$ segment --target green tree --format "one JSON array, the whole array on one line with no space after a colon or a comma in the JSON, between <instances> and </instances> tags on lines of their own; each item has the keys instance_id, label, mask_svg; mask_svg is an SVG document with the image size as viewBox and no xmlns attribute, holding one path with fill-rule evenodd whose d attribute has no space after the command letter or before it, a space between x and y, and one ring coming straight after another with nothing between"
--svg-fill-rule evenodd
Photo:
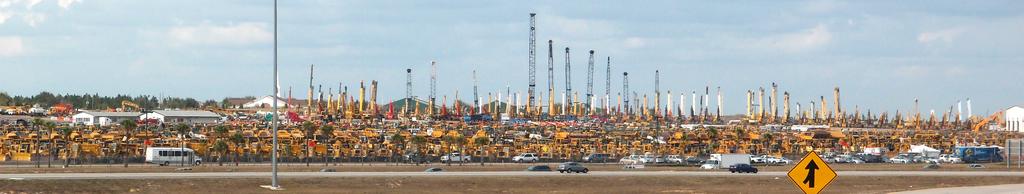
<instances>
[{"instance_id":1,"label":"green tree","mask_svg":"<svg viewBox=\"0 0 1024 194\"><path fill-rule=\"evenodd\" d=\"M231 138L231 140L237 148L242 148L244 143L245 143L245 139L241 133L235 133ZM240 154L238 150L234 150L235 156L233 160L236 166L240 165L239 164L239 156Z\"/></svg>"},{"instance_id":2,"label":"green tree","mask_svg":"<svg viewBox=\"0 0 1024 194\"><path fill-rule=\"evenodd\" d=\"M218 153L219 153L217 161L218 161L218 166L223 166L223 159L226 154L228 150L228 146L226 141L222 140L217 140L213 147L214 150Z\"/></svg>"},{"instance_id":3,"label":"green tree","mask_svg":"<svg viewBox=\"0 0 1024 194\"><path fill-rule=\"evenodd\" d=\"M326 147L327 146L331 144L332 142L335 129L333 126L329 125L324 125L320 127L320 136L322 139L321 143L324 143ZM323 157L324 159L324 165L326 166L328 165L328 161L327 159L328 155L332 155L334 153L325 153Z\"/></svg>"},{"instance_id":4,"label":"green tree","mask_svg":"<svg viewBox=\"0 0 1024 194\"><path fill-rule=\"evenodd\" d=\"M64 140L64 145L63 150L65 154L65 162L63 166L65 168L69 167L70 163L70 159L71 157L70 152L71 142L74 142L73 141L70 136L71 132L72 134L72 129L70 128L62 128L62 129L58 131L60 132Z\"/></svg>"},{"instance_id":5,"label":"green tree","mask_svg":"<svg viewBox=\"0 0 1024 194\"><path fill-rule=\"evenodd\" d=\"M187 139L186 136L191 132L191 128L188 125L184 124L179 124L175 126L175 130L179 136L180 150L183 153L185 152L185 147ZM185 154L182 154L181 157L181 166L184 166L185 158Z\"/></svg>"},{"instance_id":6,"label":"green tree","mask_svg":"<svg viewBox=\"0 0 1024 194\"><path fill-rule=\"evenodd\" d=\"M306 138L306 142L310 141L314 136L316 134L314 134L317 128L316 127L313 123L309 121L305 121L302 125L302 130L304 133L304 137ZM305 154L302 158L306 161L306 166L310 166L310 149L313 149L309 147L308 148L308 144L305 144L306 148L305 150L304 148Z\"/></svg>"},{"instance_id":7,"label":"green tree","mask_svg":"<svg viewBox=\"0 0 1024 194\"><path fill-rule=\"evenodd\" d=\"M127 160L129 148L128 146L129 140L133 131L137 129L138 125L137 124L134 120L123 120L119 123L124 131L124 136L122 139L122 144L123 148L121 153L124 167L127 168L128 166L128 162Z\"/></svg>"},{"instance_id":8,"label":"green tree","mask_svg":"<svg viewBox=\"0 0 1024 194\"><path fill-rule=\"evenodd\" d=\"M403 154L398 152L403 151L404 153L406 141L405 137L400 134L401 133L396 133L391 136L390 139L391 143L396 145L396 150L392 151L392 158L395 158L397 154L398 155ZM395 159L396 164L398 164L399 160Z\"/></svg>"},{"instance_id":9,"label":"green tree","mask_svg":"<svg viewBox=\"0 0 1024 194\"><path fill-rule=\"evenodd\" d=\"M424 147L427 142L427 139L423 136L413 136L411 139L412 144L413 144L417 147L415 147L417 155L422 158L423 157L425 157L422 152L423 147ZM413 161L417 164L418 166L420 161Z\"/></svg>"},{"instance_id":10,"label":"green tree","mask_svg":"<svg viewBox=\"0 0 1024 194\"><path fill-rule=\"evenodd\" d=\"M484 164L484 156L486 152L485 147L490 144L490 138L488 137L476 137L478 138L474 138L474 143L479 149L481 154L480 159L480 165L483 166Z\"/></svg>"}]
</instances>

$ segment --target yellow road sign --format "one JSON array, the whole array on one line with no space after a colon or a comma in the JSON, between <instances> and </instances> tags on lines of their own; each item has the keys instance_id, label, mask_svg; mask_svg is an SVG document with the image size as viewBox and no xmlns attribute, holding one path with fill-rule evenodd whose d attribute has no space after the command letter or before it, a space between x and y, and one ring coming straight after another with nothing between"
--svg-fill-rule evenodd
<instances>
[{"instance_id":1,"label":"yellow road sign","mask_svg":"<svg viewBox=\"0 0 1024 194\"><path fill-rule=\"evenodd\" d=\"M810 152L788 172L788 176L792 182L806 194L816 194L820 192L832 182L837 176L837 175L814 151Z\"/></svg>"}]
</instances>

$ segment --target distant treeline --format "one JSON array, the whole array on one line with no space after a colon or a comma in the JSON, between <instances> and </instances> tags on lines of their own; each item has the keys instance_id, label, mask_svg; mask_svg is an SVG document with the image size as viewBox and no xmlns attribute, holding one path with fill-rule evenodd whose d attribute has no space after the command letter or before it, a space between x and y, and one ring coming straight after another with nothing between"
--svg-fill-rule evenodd
<instances>
[{"instance_id":1,"label":"distant treeline","mask_svg":"<svg viewBox=\"0 0 1024 194\"><path fill-rule=\"evenodd\" d=\"M142 95L133 97L128 95L104 96L100 96L97 94L91 94L77 95L73 94L55 95L49 92L42 92L33 96L11 96L4 92L0 92L0 106L30 106L36 104L44 107L48 107L58 103L68 103L79 109L97 109L120 108L122 101L129 101L136 104L144 109L169 108L179 108L183 109L194 108L200 108L208 106L220 106L215 100L209 100L201 102L193 98L166 97L161 101L158 97L146 95Z\"/></svg>"}]
</instances>

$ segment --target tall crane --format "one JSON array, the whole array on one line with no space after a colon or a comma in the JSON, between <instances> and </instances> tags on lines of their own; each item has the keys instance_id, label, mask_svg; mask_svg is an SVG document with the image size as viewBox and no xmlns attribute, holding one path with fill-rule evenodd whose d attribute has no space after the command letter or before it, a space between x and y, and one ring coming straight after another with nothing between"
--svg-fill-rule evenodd
<instances>
[{"instance_id":1,"label":"tall crane","mask_svg":"<svg viewBox=\"0 0 1024 194\"><path fill-rule=\"evenodd\" d=\"M610 61L610 57L611 56L607 57L606 77L606 83L605 100L605 104L606 114L611 113L608 111L610 108L610 101L611 81L611 70Z\"/></svg>"},{"instance_id":2,"label":"tall crane","mask_svg":"<svg viewBox=\"0 0 1024 194\"><path fill-rule=\"evenodd\" d=\"M312 114L312 110L313 106L312 107L312 102L313 96L312 98L313 93L313 89L314 89L312 84L313 80L313 64L311 64L310 67L310 73L309 86L307 102L307 110L306 114L307 116Z\"/></svg>"},{"instance_id":3,"label":"tall crane","mask_svg":"<svg viewBox=\"0 0 1024 194\"><path fill-rule=\"evenodd\" d=\"M624 103L624 107L626 114L630 113L630 106L629 101L630 103L629 87L629 83L628 72L623 72L623 86L622 93L624 94L623 99L625 100Z\"/></svg>"},{"instance_id":4,"label":"tall crane","mask_svg":"<svg viewBox=\"0 0 1024 194\"><path fill-rule=\"evenodd\" d=\"M660 102L660 98L661 100L660 93L660 71L656 69L655 76L655 84L654 82L655 88L655 105L654 110L655 115L659 114Z\"/></svg>"},{"instance_id":5,"label":"tall crane","mask_svg":"<svg viewBox=\"0 0 1024 194\"><path fill-rule=\"evenodd\" d=\"M554 75L553 52L553 41L549 39L548 65L548 91L549 95L548 102L548 112L549 116L554 116L555 112L554 105Z\"/></svg>"},{"instance_id":6,"label":"tall crane","mask_svg":"<svg viewBox=\"0 0 1024 194\"><path fill-rule=\"evenodd\" d=\"M436 99L436 92L437 76L436 61L431 61L431 79L430 94L429 99L430 97L430 104L428 108L428 115L433 116L433 112L434 106Z\"/></svg>"},{"instance_id":7,"label":"tall crane","mask_svg":"<svg viewBox=\"0 0 1024 194\"><path fill-rule=\"evenodd\" d=\"M474 105L478 107L482 106L482 104L480 104L480 102L478 94L478 84L476 75L476 71L475 68L472 72L473 85ZM482 114L482 112L481 112L477 114Z\"/></svg>"},{"instance_id":8,"label":"tall crane","mask_svg":"<svg viewBox=\"0 0 1024 194\"><path fill-rule=\"evenodd\" d=\"M530 26L529 49L529 87L528 91L529 95L526 110L527 113L530 113L530 106L535 104L536 71L535 52L535 17L536 13L530 13Z\"/></svg>"},{"instance_id":9,"label":"tall crane","mask_svg":"<svg viewBox=\"0 0 1024 194\"><path fill-rule=\"evenodd\" d=\"M405 107L403 112L407 113L408 114L409 109L410 101L412 97L412 79L411 68L410 68L406 70L407 74L407 78L406 87L407 85L406 93L406 97L404 101L404 105Z\"/></svg>"},{"instance_id":10,"label":"tall crane","mask_svg":"<svg viewBox=\"0 0 1024 194\"><path fill-rule=\"evenodd\" d=\"M593 97L593 90L594 68L594 50L590 50L589 53L588 74L587 81L588 79L587 86L587 92L585 102L588 102L587 105L589 107L591 103L589 103Z\"/></svg>"},{"instance_id":11,"label":"tall crane","mask_svg":"<svg viewBox=\"0 0 1024 194\"><path fill-rule=\"evenodd\" d=\"M571 89L572 84L571 83L571 74L570 51L569 47L566 47L565 52L565 75L566 79L565 84L566 91L565 93L566 95L570 95L572 94ZM562 105L565 106L570 106L574 103L571 98L567 98L567 103Z\"/></svg>"}]
</instances>

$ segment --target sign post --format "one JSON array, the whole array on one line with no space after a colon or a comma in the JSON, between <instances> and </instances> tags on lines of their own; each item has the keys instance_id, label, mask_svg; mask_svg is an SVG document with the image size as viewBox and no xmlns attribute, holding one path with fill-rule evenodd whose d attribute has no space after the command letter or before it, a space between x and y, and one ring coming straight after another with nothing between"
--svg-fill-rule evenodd
<instances>
[{"instance_id":1,"label":"sign post","mask_svg":"<svg viewBox=\"0 0 1024 194\"><path fill-rule=\"evenodd\" d=\"M788 172L788 176L793 183L802 191L806 194L815 194L819 193L827 187L837 176L837 175L815 152L811 151Z\"/></svg>"}]
</instances>

